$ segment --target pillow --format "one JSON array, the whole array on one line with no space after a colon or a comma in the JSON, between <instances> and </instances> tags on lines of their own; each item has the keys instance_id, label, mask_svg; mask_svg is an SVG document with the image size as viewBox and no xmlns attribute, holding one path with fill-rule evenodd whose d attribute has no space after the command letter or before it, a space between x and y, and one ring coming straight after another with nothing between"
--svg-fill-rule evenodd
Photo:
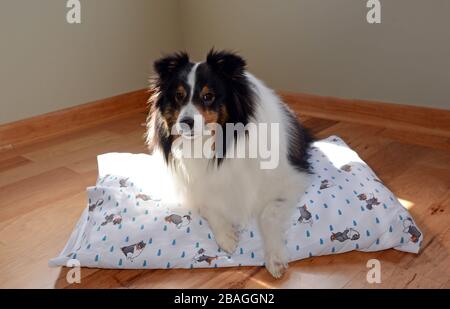
<instances>
[{"instance_id":1,"label":"pillow","mask_svg":"<svg viewBox=\"0 0 450 309\"><path fill-rule=\"evenodd\" d=\"M252 222L248 227L240 231L240 240L236 250L231 256L219 249L207 222L203 218L178 204L171 189L170 179L156 158L145 154L110 153L98 156L99 176L96 186L87 188L88 204L61 254L48 262L52 266L62 266L72 259L77 259L81 266L101 268L190 268L264 265L264 260L262 244L256 222ZM369 167L337 135L313 143L310 159L315 179L303 196L301 191L294 215L291 219L287 242L291 261L317 256L341 253L354 250L365 251L377 251L392 248L405 252L418 253L424 236L408 212Z\"/></svg>"}]
</instances>

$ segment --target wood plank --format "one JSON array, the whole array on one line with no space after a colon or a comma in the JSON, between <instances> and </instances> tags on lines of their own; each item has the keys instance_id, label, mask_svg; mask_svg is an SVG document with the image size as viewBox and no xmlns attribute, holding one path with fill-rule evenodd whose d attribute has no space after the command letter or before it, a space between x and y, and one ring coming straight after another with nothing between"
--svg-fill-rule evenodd
<instances>
[{"instance_id":1,"label":"wood plank","mask_svg":"<svg viewBox=\"0 0 450 309\"><path fill-rule=\"evenodd\" d=\"M22 166L31 162L29 159L22 157L24 156L20 156L16 155L18 156L12 156L12 157L0 160L0 172L15 168L21 166Z\"/></svg>"},{"instance_id":2,"label":"wood plank","mask_svg":"<svg viewBox=\"0 0 450 309\"><path fill-rule=\"evenodd\" d=\"M71 163L79 161L88 158L95 158L99 154L110 152L123 151L123 149L132 145L142 145L143 141L142 132L143 131L139 130L123 136L105 141L100 140L91 147L84 148L55 157L50 156L45 160L31 163L26 166L20 166L14 169L11 169L3 172L0 178L0 187L31 177L56 168L65 166Z\"/></svg>"},{"instance_id":3,"label":"wood plank","mask_svg":"<svg viewBox=\"0 0 450 309\"><path fill-rule=\"evenodd\" d=\"M387 128L397 129L412 132L419 132L427 134L445 137L450 137L450 109L438 109L399 104L394 104L370 101L321 96L308 94L284 92L280 91L279 94L297 113L318 118L344 121L369 125L375 125Z\"/></svg>"},{"instance_id":4,"label":"wood plank","mask_svg":"<svg viewBox=\"0 0 450 309\"><path fill-rule=\"evenodd\" d=\"M103 122L122 117L126 115L134 114L145 109L149 94L146 90L139 90L81 105L14 122L2 125L0 125L0 149L8 149L17 147L21 145L41 140L71 132L84 128L95 126Z\"/></svg>"},{"instance_id":5,"label":"wood plank","mask_svg":"<svg viewBox=\"0 0 450 309\"><path fill-rule=\"evenodd\" d=\"M0 162L5 162L6 170L0 170L0 232L2 236L0 243L0 287L77 288L249 288L395 288L450 287L450 249L450 229L447 224L450 220L450 153L440 148L441 142L425 143L426 139L418 139L402 130L364 124L323 119L302 115L302 119L320 138L335 134L341 136L367 162L394 193L411 204L410 211L424 232L424 247L419 255L390 250L370 253L356 252L312 258L291 263L287 274L280 280L274 280L263 267L185 270L116 270L82 269L82 284L70 286L66 281L67 268L48 268L47 261L61 250L86 203L85 186L94 184L97 172L96 155L109 151L145 152L142 136L144 129L140 124L144 114L137 112L118 121L114 120L48 140L32 143L1 154ZM369 258L378 258L382 264L382 285L368 284L365 278L367 273L366 263ZM23 163L21 158L36 161Z\"/></svg>"}]
</instances>

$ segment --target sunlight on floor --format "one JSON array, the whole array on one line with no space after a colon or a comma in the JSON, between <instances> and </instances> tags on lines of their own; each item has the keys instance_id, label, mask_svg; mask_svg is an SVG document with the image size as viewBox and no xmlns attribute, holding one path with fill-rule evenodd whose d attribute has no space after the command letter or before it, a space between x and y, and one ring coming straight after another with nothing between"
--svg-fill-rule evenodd
<instances>
[{"instance_id":1,"label":"sunlight on floor","mask_svg":"<svg viewBox=\"0 0 450 309\"><path fill-rule=\"evenodd\" d=\"M261 280L257 279L253 277L251 277L250 280L255 282L259 285L265 288L273 289L275 287L273 286L268 283Z\"/></svg>"},{"instance_id":2,"label":"sunlight on floor","mask_svg":"<svg viewBox=\"0 0 450 309\"><path fill-rule=\"evenodd\" d=\"M407 209L410 210L414 205L414 203L410 201L399 198L398 197L399 202Z\"/></svg>"}]
</instances>

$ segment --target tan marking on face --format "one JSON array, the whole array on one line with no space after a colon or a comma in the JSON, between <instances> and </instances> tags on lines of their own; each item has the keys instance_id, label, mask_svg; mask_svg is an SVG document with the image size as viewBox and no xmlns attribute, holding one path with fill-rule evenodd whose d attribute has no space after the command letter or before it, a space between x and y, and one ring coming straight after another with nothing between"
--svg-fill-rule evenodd
<instances>
[{"instance_id":1,"label":"tan marking on face","mask_svg":"<svg viewBox=\"0 0 450 309\"><path fill-rule=\"evenodd\" d=\"M162 118L169 131L171 130L173 125L175 125L179 115L179 110L177 109L169 108L165 108L161 113Z\"/></svg>"},{"instance_id":2,"label":"tan marking on face","mask_svg":"<svg viewBox=\"0 0 450 309\"><path fill-rule=\"evenodd\" d=\"M175 96L175 100L179 103L183 101L186 98L187 94L186 89L181 85L180 84L177 88ZM178 94L182 95L182 98L180 98L179 99Z\"/></svg>"},{"instance_id":3,"label":"tan marking on face","mask_svg":"<svg viewBox=\"0 0 450 309\"><path fill-rule=\"evenodd\" d=\"M222 125L223 125L227 122L228 118L228 112L227 108L225 104L223 104L220 106L218 122L219 123Z\"/></svg>"},{"instance_id":4,"label":"tan marking on face","mask_svg":"<svg viewBox=\"0 0 450 309\"><path fill-rule=\"evenodd\" d=\"M209 88L206 84L202 89L200 93L200 96L203 97L203 95L207 94L208 93L212 93L214 94Z\"/></svg>"},{"instance_id":5,"label":"tan marking on face","mask_svg":"<svg viewBox=\"0 0 450 309\"><path fill-rule=\"evenodd\" d=\"M199 112L201 113L204 119L206 124L213 123L217 123L219 116L218 112L216 112L216 111L203 108L200 108Z\"/></svg>"}]
</instances>

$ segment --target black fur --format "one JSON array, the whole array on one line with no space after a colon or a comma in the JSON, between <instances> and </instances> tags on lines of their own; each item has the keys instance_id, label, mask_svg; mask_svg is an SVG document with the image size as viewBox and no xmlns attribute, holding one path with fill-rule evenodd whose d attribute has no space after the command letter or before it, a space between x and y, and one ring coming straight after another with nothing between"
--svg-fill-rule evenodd
<instances>
[{"instance_id":1,"label":"black fur","mask_svg":"<svg viewBox=\"0 0 450 309\"><path fill-rule=\"evenodd\" d=\"M288 117L289 121L288 128L289 139L288 154L288 160L298 171L311 173L310 164L308 160L310 156L309 152L311 143L315 140L309 130L302 126L296 117L294 113L284 106L285 112Z\"/></svg>"},{"instance_id":2,"label":"black fur","mask_svg":"<svg viewBox=\"0 0 450 309\"><path fill-rule=\"evenodd\" d=\"M244 74L245 73L246 61L239 56L230 52L224 51L216 51L212 50L208 53L206 63L199 66L197 70L197 78L201 80L202 76L207 76L211 79L217 78L218 82L223 89L224 96L222 101L226 104L228 115L226 123L242 123L244 126L248 124L250 119L254 114L255 107L254 102L254 92ZM222 124L222 131L224 135L222 139L222 145L216 145L216 152L219 154L217 160L218 166L222 163L226 155L227 147L232 143L236 141L239 132L235 132L235 136L227 136L226 128Z\"/></svg>"},{"instance_id":3,"label":"black fur","mask_svg":"<svg viewBox=\"0 0 450 309\"><path fill-rule=\"evenodd\" d=\"M222 104L226 104L227 116L223 124L223 144L216 144L216 152L218 153L217 164L221 165L226 153L227 145L235 140L236 136L226 137L225 123L241 123L246 125L254 112L254 95L245 75L245 61L237 55L230 52L211 50L207 56L206 62L199 64L196 73L197 86L206 83L215 88L216 98L214 105L209 108L218 111ZM167 163L170 162L172 144L174 139L170 133L170 129L165 126L161 118L160 112L167 108L176 108L172 95L177 84L184 82L193 65L186 53L179 52L156 61L153 66L158 76L154 80L151 89L155 96L150 99L150 113L147 121L153 125L147 131L150 153L158 145L163 153ZM196 93L201 89L190 89L189 96L192 91Z\"/></svg>"},{"instance_id":4,"label":"black fur","mask_svg":"<svg viewBox=\"0 0 450 309\"><path fill-rule=\"evenodd\" d=\"M154 95L150 100L151 108L147 121L151 124L147 132L150 152L157 146L162 150L167 163L171 162L171 149L174 138L170 133L170 129L163 120L161 114L166 110L175 110L181 108L175 101L173 96L178 85L183 84L188 90L188 96L199 93L203 84L213 88L216 96L212 105L207 108L218 113L225 104L227 117L221 122L223 135L222 144L216 144L217 157L215 161L219 167L223 163L227 149L231 143L235 142L240 132L234 132L233 136L227 136L226 123L247 125L255 113L255 94L245 74L246 61L239 56L231 52L210 50L205 61L196 68L196 89L190 89L186 83L187 77L194 64L189 59L188 54L181 52L167 56L155 62L154 67L157 76L154 81L152 88ZM313 139L307 130L301 126L294 114L285 106L283 106L288 117L289 139L288 160L296 169L302 172L310 172L308 148ZM193 97L193 101L199 99Z\"/></svg>"}]
</instances>

